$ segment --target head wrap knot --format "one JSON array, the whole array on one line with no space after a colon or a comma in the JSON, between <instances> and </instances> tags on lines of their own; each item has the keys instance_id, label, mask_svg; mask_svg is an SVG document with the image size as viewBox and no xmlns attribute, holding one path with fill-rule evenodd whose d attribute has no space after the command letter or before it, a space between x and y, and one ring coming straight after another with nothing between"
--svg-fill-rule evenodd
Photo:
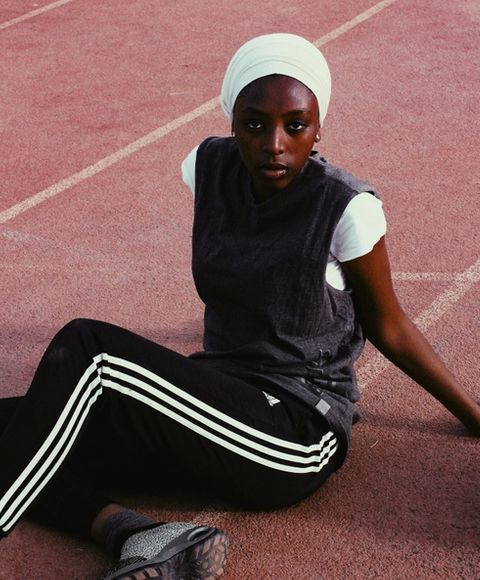
<instances>
[{"instance_id":1,"label":"head wrap knot","mask_svg":"<svg viewBox=\"0 0 480 580\"><path fill-rule=\"evenodd\" d=\"M331 79L328 65L321 51L308 41L297 35L282 33L275 33L254 38L242 45L233 56L228 66L223 82L221 94L221 106L228 117L232 121L235 102L241 90L256 79L273 74L278 74L291 77L301 82L311 90L316 97L318 103L320 123L322 125L327 112L331 90Z\"/></svg>"}]
</instances>

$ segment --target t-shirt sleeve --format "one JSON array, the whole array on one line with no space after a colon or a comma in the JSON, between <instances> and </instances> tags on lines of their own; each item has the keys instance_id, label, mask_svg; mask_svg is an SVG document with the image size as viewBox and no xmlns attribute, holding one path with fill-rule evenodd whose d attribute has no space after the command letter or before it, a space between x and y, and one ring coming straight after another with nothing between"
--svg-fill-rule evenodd
<instances>
[{"instance_id":1,"label":"t-shirt sleeve","mask_svg":"<svg viewBox=\"0 0 480 580\"><path fill-rule=\"evenodd\" d=\"M354 197L347 206L335 229L330 249L331 253L340 263L360 257L370 252L374 246L386 232L386 220L381 201L369 192L362 192Z\"/></svg>"},{"instance_id":2,"label":"t-shirt sleeve","mask_svg":"<svg viewBox=\"0 0 480 580\"><path fill-rule=\"evenodd\" d=\"M184 160L181 165L182 177L184 182L190 189L195 196L195 173L196 159L198 147L196 145Z\"/></svg>"}]
</instances>

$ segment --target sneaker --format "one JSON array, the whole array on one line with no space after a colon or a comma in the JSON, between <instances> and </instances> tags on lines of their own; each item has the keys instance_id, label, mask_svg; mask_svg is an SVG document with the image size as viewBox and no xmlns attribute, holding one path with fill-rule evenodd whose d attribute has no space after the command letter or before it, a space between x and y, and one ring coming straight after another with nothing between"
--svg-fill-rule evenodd
<instances>
[{"instance_id":1,"label":"sneaker","mask_svg":"<svg viewBox=\"0 0 480 580\"><path fill-rule=\"evenodd\" d=\"M222 575L226 561L228 540L224 533L219 529L187 523L167 523L135 533L126 540L122 547L119 564L99 580L129 580L152 579L158 578L172 580L215 580Z\"/></svg>"}]
</instances>

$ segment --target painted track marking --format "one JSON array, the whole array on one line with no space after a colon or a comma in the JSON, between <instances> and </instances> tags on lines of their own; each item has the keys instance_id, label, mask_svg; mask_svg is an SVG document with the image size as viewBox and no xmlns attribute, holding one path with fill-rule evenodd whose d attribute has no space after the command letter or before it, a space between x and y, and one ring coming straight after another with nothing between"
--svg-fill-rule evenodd
<instances>
[{"instance_id":1,"label":"painted track marking","mask_svg":"<svg viewBox=\"0 0 480 580\"><path fill-rule=\"evenodd\" d=\"M423 272L419 273L413 272L396 272L392 274L392 279L399 281L426 281L443 282L447 282L451 281L454 277L459 275L454 273L432 272Z\"/></svg>"},{"instance_id":2,"label":"painted track marking","mask_svg":"<svg viewBox=\"0 0 480 580\"><path fill-rule=\"evenodd\" d=\"M47 200L95 175L125 158L162 138L176 129L205 114L215 109L219 103L217 96L189 112L160 127L104 158L76 173L62 180L1 212L0 213L0 224L4 223ZM314 44L319 47L337 38L376 14L398 0L383 0L315 41ZM62 0L47 6L59 5L73 0Z\"/></svg>"},{"instance_id":3,"label":"painted track marking","mask_svg":"<svg viewBox=\"0 0 480 580\"><path fill-rule=\"evenodd\" d=\"M157 141L169 133L210 111L216 108L218 102L218 98L214 98L193 110L181 116L136 140L119 150L78 172L62 180L42 191L18 203L6 210L0 212L0 224L4 223L12 219L31 208L99 173L105 169L147 146Z\"/></svg>"},{"instance_id":4,"label":"painted track marking","mask_svg":"<svg viewBox=\"0 0 480 580\"><path fill-rule=\"evenodd\" d=\"M452 282L449 286L434 299L432 303L413 320L420 330L424 332L437 321L477 283L480 282L480 257L476 262L464 271L458 274L450 275ZM380 374L392 364L382 355L377 351L357 370L357 376L360 384L363 389L376 380Z\"/></svg>"},{"instance_id":5,"label":"painted track marking","mask_svg":"<svg viewBox=\"0 0 480 580\"><path fill-rule=\"evenodd\" d=\"M59 0L29 12L5 22L0 23L0 31L14 25L22 22L44 13L73 1L74 0Z\"/></svg>"},{"instance_id":6,"label":"painted track marking","mask_svg":"<svg viewBox=\"0 0 480 580\"><path fill-rule=\"evenodd\" d=\"M313 43L318 47L322 46L331 41L337 38L378 13L395 2L397 0L384 0L366 10L337 28L323 36Z\"/></svg>"}]
</instances>

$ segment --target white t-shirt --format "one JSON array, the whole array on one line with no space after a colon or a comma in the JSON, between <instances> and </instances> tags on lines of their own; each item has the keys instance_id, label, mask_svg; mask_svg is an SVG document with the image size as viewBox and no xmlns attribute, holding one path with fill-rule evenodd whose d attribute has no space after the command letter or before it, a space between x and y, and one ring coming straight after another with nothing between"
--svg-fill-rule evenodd
<instances>
[{"instance_id":1,"label":"white t-shirt","mask_svg":"<svg viewBox=\"0 0 480 580\"><path fill-rule=\"evenodd\" d=\"M360 257L369 253L380 239L386 232L386 222L381 201L369 192L362 192L354 197L348 204L337 225L332 239L326 272L326 280L332 286L341 290L346 289L346 279L341 263ZM198 145L190 153L182 163L182 176L185 183L195 195L195 168Z\"/></svg>"}]
</instances>

